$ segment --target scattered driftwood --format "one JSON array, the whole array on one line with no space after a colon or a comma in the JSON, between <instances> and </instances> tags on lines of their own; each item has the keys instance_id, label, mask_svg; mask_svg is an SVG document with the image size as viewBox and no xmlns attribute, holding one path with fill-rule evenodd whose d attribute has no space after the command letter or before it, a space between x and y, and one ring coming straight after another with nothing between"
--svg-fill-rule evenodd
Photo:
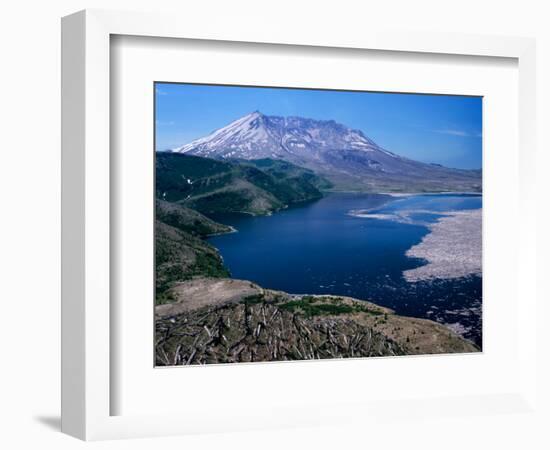
<instances>
[{"instance_id":1,"label":"scattered driftwood","mask_svg":"<svg viewBox=\"0 0 550 450\"><path fill-rule=\"evenodd\" d=\"M438 353L473 352L480 351L475 345L455 334L445 326L432 321L399 316L389 309L368 302L342 296L296 295L263 289L247 281L228 279L209 279L201 278L180 283L174 293L174 303L156 306L156 365L178 365L237 362L295 360Z\"/></svg>"},{"instance_id":2,"label":"scattered driftwood","mask_svg":"<svg viewBox=\"0 0 550 450\"><path fill-rule=\"evenodd\" d=\"M157 318L156 325L156 359L157 365L174 365L239 362L296 360L394 355L400 355L406 353L398 344L382 334L345 316L325 317L321 316L309 317L283 309L275 302L261 302L254 304L242 303L206 308L187 312L171 317Z\"/></svg>"}]
</instances>

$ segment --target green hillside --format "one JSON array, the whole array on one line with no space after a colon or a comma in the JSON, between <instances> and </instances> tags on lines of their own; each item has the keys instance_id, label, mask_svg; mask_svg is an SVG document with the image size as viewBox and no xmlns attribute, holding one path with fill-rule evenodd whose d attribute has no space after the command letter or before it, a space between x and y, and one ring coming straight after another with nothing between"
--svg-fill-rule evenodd
<instances>
[{"instance_id":1,"label":"green hillside","mask_svg":"<svg viewBox=\"0 0 550 450\"><path fill-rule=\"evenodd\" d=\"M181 231L188 233L194 236L203 237L223 233L231 232L233 228L216 222L208 218L199 212L176 203L172 203L162 200L156 199L156 219L166 224L174 227Z\"/></svg>"},{"instance_id":2,"label":"green hillside","mask_svg":"<svg viewBox=\"0 0 550 450\"><path fill-rule=\"evenodd\" d=\"M174 202L207 214L226 212L234 212L254 214L264 214L279 210L291 204L318 199L322 197L321 189L328 187L329 183L312 172L289 163L267 159L255 161L239 162L225 162L183 154L165 153L156 153L156 190L157 198L170 202Z\"/></svg>"},{"instance_id":3,"label":"green hillside","mask_svg":"<svg viewBox=\"0 0 550 450\"><path fill-rule=\"evenodd\" d=\"M278 179L285 179L296 180L306 182L313 186L320 191L327 190L333 188L332 183L327 179L315 174L312 170L304 168L282 160L277 160L266 158L256 160L242 161L242 163L252 165Z\"/></svg>"},{"instance_id":4,"label":"green hillside","mask_svg":"<svg viewBox=\"0 0 550 450\"><path fill-rule=\"evenodd\" d=\"M174 282L190 279L196 276L223 277L230 277L229 271L224 267L223 262L216 249L203 240L190 234L179 230L162 222L156 221L155 226L156 297L156 303L162 303L168 300L165 296L166 292Z\"/></svg>"},{"instance_id":5,"label":"green hillside","mask_svg":"<svg viewBox=\"0 0 550 450\"><path fill-rule=\"evenodd\" d=\"M191 279L197 276L226 277L230 275L216 249L203 239L209 235L233 231L231 227L214 222L198 212L174 203L157 200L156 204L155 239L156 295L156 303L163 303L170 300L170 294L166 292L175 282Z\"/></svg>"}]
</instances>

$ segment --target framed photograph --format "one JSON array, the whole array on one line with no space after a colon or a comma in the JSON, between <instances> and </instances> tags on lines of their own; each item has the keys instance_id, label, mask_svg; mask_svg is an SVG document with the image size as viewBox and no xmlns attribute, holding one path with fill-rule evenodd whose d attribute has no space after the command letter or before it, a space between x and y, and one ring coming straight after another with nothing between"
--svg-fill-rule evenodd
<instances>
[{"instance_id":1,"label":"framed photograph","mask_svg":"<svg viewBox=\"0 0 550 450\"><path fill-rule=\"evenodd\" d=\"M62 431L86 440L306 425L380 417L393 420L394 405L400 404L400 414L418 415L431 401L438 414L492 414L504 408L519 413L528 411L535 396L536 356L525 343L536 341L534 275L533 192L535 100L533 40L518 38L406 34L372 31L364 33L284 32L257 24L237 29L227 26L211 30L197 23L163 15L85 11L63 18L63 367Z\"/></svg>"}]
</instances>

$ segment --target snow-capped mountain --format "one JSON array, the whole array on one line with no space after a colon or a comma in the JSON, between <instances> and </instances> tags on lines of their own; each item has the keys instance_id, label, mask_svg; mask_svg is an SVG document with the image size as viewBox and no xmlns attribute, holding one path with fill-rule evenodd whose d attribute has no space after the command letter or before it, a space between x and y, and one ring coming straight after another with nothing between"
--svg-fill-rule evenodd
<instances>
[{"instance_id":1,"label":"snow-capped mountain","mask_svg":"<svg viewBox=\"0 0 550 450\"><path fill-rule=\"evenodd\" d=\"M256 160L266 158L284 160L313 170L330 178L337 187L348 188L402 190L481 190L481 172L477 171L450 169L437 165L423 163L402 157L381 147L359 130L352 129L332 120L316 120L299 117L267 116L259 112L255 111L204 137L171 151L216 159Z\"/></svg>"},{"instance_id":2,"label":"snow-capped mountain","mask_svg":"<svg viewBox=\"0 0 550 450\"><path fill-rule=\"evenodd\" d=\"M361 131L353 130L333 121L322 121L296 117L289 117L267 116L255 111L204 137L173 150L175 152L188 153L200 156L219 158L246 159L273 158L287 159L292 158L303 158L308 159L314 154L332 149L353 149L371 152L381 150L372 140L363 135Z\"/></svg>"}]
</instances>

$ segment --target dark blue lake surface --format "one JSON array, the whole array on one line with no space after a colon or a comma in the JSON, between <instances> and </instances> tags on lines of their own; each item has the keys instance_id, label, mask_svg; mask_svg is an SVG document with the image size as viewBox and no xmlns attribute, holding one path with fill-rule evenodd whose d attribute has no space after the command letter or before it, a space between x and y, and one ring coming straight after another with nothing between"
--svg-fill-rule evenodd
<instances>
[{"instance_id":1,"label":"dark blue lake surface","mask_svg":"<svg viewBox=\"0 0 550 450\"><path fill-rule=\"evenodd\" d=\"M394 197L378 194L329 194L321 200L282 211L269 216L257 217L238 215L216 216L217 221L234 226L239 232L213 237L208 240L219 250L234 278L251 280L264 287L294 293L346 295L371 301L392 308L399 314L427 318L449 324L457 324L463 335L481 346L481 277L475 276L457 279L408 283L402 276L403 271L424 265L423 261L406 257L406 251L421 240L430 231L425 225L439 217L437 212L481 208L482 196L461 194L419 195L404 197ZM397 217L401 220L387 220L359 217L349 214L358 211Z\"/></svg>"}]
</instances>

